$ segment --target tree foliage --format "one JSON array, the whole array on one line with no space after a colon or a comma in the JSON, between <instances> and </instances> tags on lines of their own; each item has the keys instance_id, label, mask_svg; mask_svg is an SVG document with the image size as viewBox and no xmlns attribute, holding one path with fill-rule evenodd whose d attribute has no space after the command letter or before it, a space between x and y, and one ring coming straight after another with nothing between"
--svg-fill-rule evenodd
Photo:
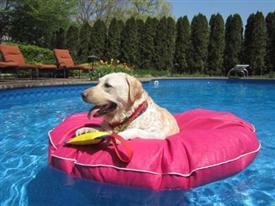
<instances>
[{"instance_id":1,"label":"tree foliage","mask_svg":"<svg viewBox=\"0 0 275 206\"><path fill-rule=\"evenodd\" d=\"M124 25L124 23L120 20L115 19L117 18L113 18L110 24L108 32L108 37L106 47L106 55L108 59L119 59L120 55L121 43L121 35Z\"/></svg>"},{"instance_id":2,"label":"tree foliage","mask_svg":"<svg viewBox=\"0 0 275 206\"><path fill-rule=\"evenodd\" d=\"M90 40L90 49L92 54L95 55L100 58L104 58L105 56L105 50L106 46L105 46L107 38L107 29L105 24L102 20L98 19L94 24L91 31Z\"/></svg>"},{"instance_id":3,"label":"tree foliage","mask_svg":"<svg viewBox=\"0 0 275 206\"><path fill-rule=\"evenodd\" d=\"M266 20L267 36L267 51L266 60L266 64L269 69L273 69L274 72L275 70L275 12L271 12L266 16Z\"/></svg>"},{"instance_id":4,"label":"tree foliage","mask_svg":"<svg viewBox=\"0 0 275 206\"><path fill-rule=\"evenodd\" d=\"M176 31L176 25L175 21L172 17L168 17L167 19L167 23L166 42L165 41L166 45L167 52L166 61L166 65L167 69L171 70L172 69L174 65L173 64L173 60L175 51L175 47Z\"/></svg>"},{"instance_id":5,"label":"tree foliage","mask_svg":"<svg viewBox=\"0 0 275 206\"><path fill-rule=\"evenodd\" d=\"M79 43L79 30L77 26L75 25L71 25L68 29L66 35L65 42L65 46L68 50L69 48L70 54L74 57L72 58L76 59L78 51Z\"/></svg>"},{"instance_id":6,"label":"tree foliage","mask_svg":"<svg viewBox=\"0 0 275 206\"><path fill-rule=\"evenodd\" d=\"M92 29L89 23L88 22L84 22L81 26L79 36L79 45L78 56L80 61L86 61L90 51L90 39L91 29Z\"/></svg>"},{"instance_id":7,"label":"tree foliage","mask_svg":"<svg viewBox=\"0 0 275 206\"><path fill-rule=\"evenodd\" d=\"M155 39L155 48L154 63L155 63L154 67L157 69L162 70L166 69L166 62L165 60L167 55L166 40L167 19L166 17L162 17L164 18L161 18L158 24Z\"/></svg>"},{"instance_id":8,"label":"tree foliage","mask_svg":"<svg viewBox=\"0 0 275 206\"><path fill-rule=\"evenodd\" d=\"M145 28L144 27L145 25L143 20L142 19L138 19L136 20L137 32L138 43L137 48L137 65L140 69L142 67L143 63L143 56L142 54L144 45L143 42Z\"/></svg>"},{"instance_id":9,"label":"tree foliage","mask_svg":"<svg viewBox=\"0 0 275 206\"><path fill-rule=\"evenodd\" d=\"M127 1L129 6L125 5L128 9L128 14L137 18L141 18L145 19L150 16L153 17L163 17L163 16L167 17L171 16L171 4L164 0L129 0L131 1Z\"/></svg>"},{"instance_id":10,"label":"tree foliage","mask_svg":"<svg viewBox=\"0 0 275 206\"><path fill-rule=\"evenodd\" d=\"M191 28L191 45L192 43L191 51L192 55L191 60L191 72L202 72L206 73L205 69L206 71L207 61L208 39L209 31L207 19L204 15L200 14L198 14L192 19Z\"/></svg>"},{"instance_id":11,"label":"tree foliage","mask_svg":"<svg viewBox=\"0 0 275 206\"><path fill-rule=\"evenodd\" d=\"M65 40L66 42L65 37L65 30L62 28L61 28L56 32L55 36L56 40L55 38L55 48L60 49L64 49L65 47Z\"/></svg>"},{"instance_id":12,"label":"tree foliage","mask_svg":"<svg viewBox=\"0 0 275 206\"><path fill-rule=\"evenodd\" d=\"M265 61L264 63L266 52L266 35L265 20L263 15L260 11L255 14L251 14L248 19L247 22L245 30L244 52L243 55L245 63L248 63L252 69L254 73L258 74L262 74L263 70L265 66Z\"/></svg>"},{"instance_id":13,"label":"tree foliage","mask_svg":"<svg viewBox=\"0 0 275 206\"><path fill-rule=\"evenodd\" d=\"M48 46L48 44L51 34L55 31L59 30L60 27L65 29L71 20L70 18L73 13L75 9L76 4L76 0L35 0L37 1L29 0L20 0L15 3L12 11L11 18L11 26L9 35L11 36L13 40L20 42L30 43L44 46Z\"/></svg>"},{"instance_id":14,"label":"tree foliage","mask_svg":"<svg viewBox=\"0 0 275 206\"><path fill-rule=\"evenodd\" d=\"M224 23L223 18L220 14L216 14L211 16L209 24L210 26L209 44L208 47L208 73L211 74L222 74L223 68L223 64L224 44L224 34L225 36L224 29Z\"/></svg>"},{"instance_id":15,"label":"tree foliage","mask_svg":"<svg viewBox=\"0 0 275 206\"><path fill-rule=\"evenodd\" d=\"M104 21L108 25L111 21L111 19L116 18L125 21L131 17L137 18L145 20L148 16L154 17L171 16L171 5L165 0L103 0L105 1L99 0L78 0L78 6L77 19L82 22L88 21L92 21L99 18Z\"/></svg>"},{"instance_id":16,"label":"tree foliage","mask_svg":"<svg viewBox=\"0 0 275 206\"><path fill-rule=\"evenodd\" d=\"M10 41L52 48L68 48L76 61L87 62L87 56L93 54L103 59L115 59L136 66L136 68L165 70L181 72L196 73L205 73L219 75L224 71L225 73L236 64L245 63L250 64L255 74L261 74L266 67L270 70L275 70L275 12L270 12L265 19L261 11L250 15L247 21L244 37L242 20L239 14L231 15L227 18L224 31L224 21L220 14L212 15L208 25L207 18L201 14L194 16L190 25L187 17L180 17L177 22L170 16L171 12L170 4L165 0L85 0L0 0L0 41Z\"/></svg>"},{"instance_id":17,"label":"tree foliage","mask_svg":"<svg viewBox=\"0 0 275 206\"><path fill-rule=\"evenodd\" d=\"M126 63L128 63L134 65L137 63L138 45L138 38L137 25L134 16L126 21L122 34L121 51L121 60Z\"/></svg>"},{"instance_id":18,"label":"tree foliage","mask_svg":"<svg viewBox=\"0 0 275 206\"><path fill-rule=\"evenodd\" d=\"M11 15L13 8L14 1L12 0L1 0L0 3L0 43L3 37L8 35L8 31L11 24L10 23L11 19Z\"/></svg>"},{"instance_id":19,"label":"tree foliage","mask_svg":"<svg viewBox=\"0 0 275 206\"><path fill-rule=\"evenodd\" d=\"M177 21L176 25L177 31L175 48L175 52L174 61L175 67L177 70L177 72L183 72L185 73L189 71L189 60L188 60L190 57L190 24L188 19L187 16L183 16L185 17L180 17Z\"/></svg>"},{"instance_id":20,"label":"tree foliage","mask_svg":"<svg viewBox=\"0 0 275 206\"><path fill-rule=\"evenodd\" d=\"M155 38L155 59L154 61L156 70L157 69L164 70L168 70L172 69L173 65L173 60L175 45L175 22L173 18L169 17L162 17L159 22L158 27L157 25L157 30Z\"/></svg>"},{"instance_id":21,"label":"tree foliage","mask_svg":"<svg viewBox=\"0 0 275 206\"><path fill-rule=\"evenodd\" d=\"M243 40L243 25L242 20L239 14L235 14L229 16L226 21L225 30L225 45L224 58L224 62L225 74L233 67L237 64L241 64L241 55Z\"/></svg>"},{"instance_id":22,"label":"tree foliage","mask_svg":"<svg viewBox=\"0 0 275 206\"><path fill-rule=\"evenodd\" d=\"M158 25L158 21L156 18L152 18L148 17L146 21L144 27L143 36L141 44L141 66L143 69L147 69L154 68L155 50L155 44L154 40L155 40L157 25Z\"/></svg>"}]
</instances>

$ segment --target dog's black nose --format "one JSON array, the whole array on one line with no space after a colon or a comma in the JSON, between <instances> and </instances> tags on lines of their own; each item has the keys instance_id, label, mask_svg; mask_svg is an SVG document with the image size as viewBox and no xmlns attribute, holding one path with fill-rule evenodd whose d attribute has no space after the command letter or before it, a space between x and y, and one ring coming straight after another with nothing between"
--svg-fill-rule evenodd
<instances>
[{"instance_id":1,"label":"dog's black nose","mask_svg":"<svg viewBox=\"0 0 275 206\"><path fill-rule=\"evenodd\" d=\"M84 99L87 97L88 93L84 91L84 92L81 93L81 97Z\"/></svg>"}]
</instances>

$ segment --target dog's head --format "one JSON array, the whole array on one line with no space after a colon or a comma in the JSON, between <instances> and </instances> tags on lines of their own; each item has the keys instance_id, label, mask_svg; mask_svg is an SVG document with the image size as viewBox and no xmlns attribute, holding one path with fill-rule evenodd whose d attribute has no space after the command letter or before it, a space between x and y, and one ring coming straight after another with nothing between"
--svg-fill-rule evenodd
<instances>
[{"instance_id":1,"label":"dog's head","mask_svg":"<svg viewBox=\"0 0 275 206\"><path fill-rule=\"evenodd\" d=\"M85 102L90 103L95 105L90 111L88 117L99 117L104 115L110 117L115 115L119 111L127 111L133 104L137 100L142 97L144 91L141 84L139 80L127 74L123 73L111 73L99 79L99 81L97 85L82 92L82 97Z\"/></svg>"}]
</instances>

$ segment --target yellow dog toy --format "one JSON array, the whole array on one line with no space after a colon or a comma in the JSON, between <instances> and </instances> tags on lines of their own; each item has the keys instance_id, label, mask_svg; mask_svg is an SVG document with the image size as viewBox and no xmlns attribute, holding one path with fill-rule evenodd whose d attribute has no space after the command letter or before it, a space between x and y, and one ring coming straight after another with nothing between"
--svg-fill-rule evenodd
<instances>
[{"instance_id":1,"label":"yellow dog toy","mask_svg":"<svg viewBox=\"0 0 275 206\"><path fill-rule=\"evenodd\" d=\"M112 131L94 131L92 132L91 132L77 136L68 140L66 143L66 144L77 145L84 145L97 144L103 141L109 136L112 134Z\"/></svg>"},{"instance_id":2,"label":"yellow dog toy","mask_svg":"<svg viewBox=\"0 0 275 206\"><path fill-rule=\"evenodd\" d=\"M133 151L127 140L123 139L124 138L118 135L119 134L114 133L111 131L95 131L93 132L92 132L80 135L73 138L72 138L66 142L66 144L77 145L87 145L98 144L106 140L112 142L116 154L120 161L124 162L125 163L129 163L132 158L133 154ZM121 153L118 148L118 146L116 140L118 140L124 148L125 149L125 153Z\"/></svg>"}]
</instances>

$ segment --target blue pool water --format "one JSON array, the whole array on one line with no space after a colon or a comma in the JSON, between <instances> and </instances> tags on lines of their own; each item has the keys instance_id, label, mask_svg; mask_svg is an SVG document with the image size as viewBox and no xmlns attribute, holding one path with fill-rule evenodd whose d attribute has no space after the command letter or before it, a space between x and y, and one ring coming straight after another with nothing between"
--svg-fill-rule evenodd
<instances>
[{"instance_id":1,"label":"blue pool water","mask_svg":"<svg viewBox=\"0 0 275 206\"><path fill-rule=\"evenodd\" d=\"M81 91L90 85L85 85L54 87L46 87L27 89L19 89L0 91L0 197L0 205L6 206L21 205L56 205L60 206L79 205L84 206L89 205L145 205L149 206L160 205L166 206L173 205L199 206L204 205L225 206L261 205L266 206L275 204L275 81L238 81L216 80L162 80L156 88L152 82L145 83L144 87L155 100L159 104L174 113L185 111L194 108L205 108L232 112L254 124L257 129L257 134L262 144L262 148L256 159L249 167L239 174L232 177L187 191L179 190L175 191L155 192L148 190L122 187L73 178L61 172L47 166L47 155L48 141L47 132L60 122L64 118L73 113L89 110L89 106L82 102L79 95Z\"/></svg>"}]
</instances>

